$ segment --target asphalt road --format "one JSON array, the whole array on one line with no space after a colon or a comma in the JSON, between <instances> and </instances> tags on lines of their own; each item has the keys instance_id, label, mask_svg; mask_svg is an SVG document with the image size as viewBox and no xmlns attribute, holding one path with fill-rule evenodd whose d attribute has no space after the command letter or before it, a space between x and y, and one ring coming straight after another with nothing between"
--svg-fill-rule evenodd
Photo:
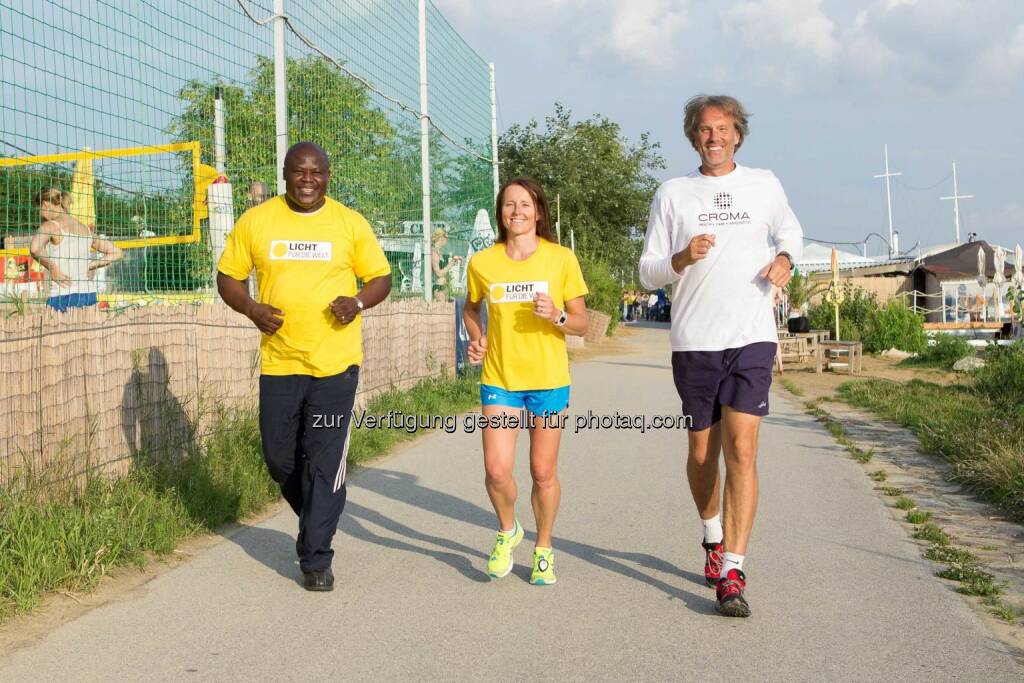
<instances>
[{"instance_id":1,"label":"asphalt road","mask_svg":"<svg viewBox=\"0 0 1024 683\"><path fill-rule=\"evenodd\" d=\"M962 598L940 580L873 491L872 484L819 425L775 395L760 438L761 505L746 566L752 618L731 620L715 614L713 590L703 585L700 528L683 478L684 432L675 430L586 429L575 435L572 416L559 459L564 498L555 533L557 585L537 588L527 583L533 535L525 436L516 467L521 492L520 519L528 531L512 575L493 582L484 573L496 523L484 490L479 434L430 434L349 478L349 502L335 541L337 590L319 595L302 591L294 551L295 518L289 510L235 533L188 563L166 572L123 600L102 606L52 631L32 646L0 655L0 681L113 680L621 679L676 680L1020 680L1022 670ZM679 412L670 374L667 330L646 328L628 340L628 351L574 364L572 414L661 415Z\"/></svg>"}]
</instances>

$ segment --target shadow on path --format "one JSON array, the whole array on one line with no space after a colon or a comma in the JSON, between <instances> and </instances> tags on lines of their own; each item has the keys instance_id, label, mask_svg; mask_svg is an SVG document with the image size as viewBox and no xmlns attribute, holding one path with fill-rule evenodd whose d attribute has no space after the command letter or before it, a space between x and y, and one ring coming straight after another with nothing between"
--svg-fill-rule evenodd
<instances>
[{"instance_id":1,"label":"shadow on path","mask_svg":"<svg viewBox=\"0 0 1024 683\"><path fill-rule=\"evenodd\" d=\"M639 582L661 591L671 598L683 601L691 610L701 613L714 613L714 601L702 575L684 570L666 561L646 553L607 549L557 536L553 540L556 549L600 568ZM360 505L350 503L340 525L342 531L357 538L391 548L432 556L456 569L465 576L479 582L490 581L485 572L479 568L487 558L481 551L447 539L420 532ZM421 508L426 511L490 530L495 528L494 512L446 493L422 486L414 475L384 469L366 468L350 481L351 486L365 489L394 500ZM369 532L358 520L378 524L411 540L429 543L445 550L432 550ZM700 595L683 589L641 571L643 569L668 574L704 588ZM515 574L526 581L529 577L529 566L517 565ZM527 532L526 539L535 540L534 532ZM472 567L471 558L478 562L477 567Z\"/></svg>"}]
</instances>

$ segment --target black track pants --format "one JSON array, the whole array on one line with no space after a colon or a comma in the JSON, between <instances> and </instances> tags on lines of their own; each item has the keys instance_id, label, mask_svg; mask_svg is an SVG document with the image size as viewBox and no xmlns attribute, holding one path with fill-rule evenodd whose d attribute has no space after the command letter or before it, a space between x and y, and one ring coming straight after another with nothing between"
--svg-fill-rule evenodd
<instances>
[{"instance_id":1,"label":"black track pants","mask_svg":"<svg viewBox=\"0 0 1024 683\"><path fill-rule=\"evenodd\" d=\"M299 560L302 571L307 572L330 567L334 553L330 546L346 501L345 477L352 409L358 381L359 367L353 365L341 374L320 378L308 375L260 376L260 428L264 456L271 477L280 485L283 496L299 517Z\"/></svg>"}]
</instances>

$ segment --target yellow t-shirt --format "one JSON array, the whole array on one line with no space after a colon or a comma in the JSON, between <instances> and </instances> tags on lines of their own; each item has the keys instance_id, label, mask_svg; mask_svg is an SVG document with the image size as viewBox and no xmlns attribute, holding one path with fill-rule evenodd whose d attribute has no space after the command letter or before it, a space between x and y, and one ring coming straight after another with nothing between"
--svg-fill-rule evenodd
<instances>
[{"instance_id":1,"label":"yellow t-shirt","mask_svg":"<svg viewBox=\"0 0 1024 683\"><path fill-rule=\"evenodd\" d=\"M365 281L390 274L390 266L369 224L360 214L329 198L317 212L305 214L292 211L282 195L244 212L228 238L217 270L237 280L245 280L255 267L259 288L258 301L275 307L284 312L282 325L274 335L262 335L261 346L262 373L268 375L309 375L320 377L334 375L362 362L361 333L361 315L348 325L340 324L328 307L337 296L354 296L357 292L356 277Z\"/></svg>"},{"instance_id":2,"label":"yellow t-shirt","mask_svg":"<svg viewBox=\"0 0 1024 683\"><path fill-rule=\"evenodd\" d=\"M483 362L482 383L514 391L553 389L569 385L568 359L563 330L532 312L535 292L546 292L552 299L555 306L564 310L566 301L586 295L588 291L575 255L571 250L541 238L536 251L525 260L515 261L506 254L504 243L498 243L472 256L468 266L468 298L475 303L486 298L488 318L487 342L488 349Z\"/></svg>"}]
</instances>

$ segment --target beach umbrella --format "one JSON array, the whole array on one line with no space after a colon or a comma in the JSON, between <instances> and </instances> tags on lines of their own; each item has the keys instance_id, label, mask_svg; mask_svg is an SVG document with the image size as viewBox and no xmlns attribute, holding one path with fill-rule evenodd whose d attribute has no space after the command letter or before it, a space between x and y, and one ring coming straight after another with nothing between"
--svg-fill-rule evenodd
<instances>
[{"instance_id":1,"label":"beach umbrella","mask_svg":"<svg viewBox=\"0 0 1024 683\"><path fill-rule=\"evenodd\" d=\"M1014 308L1018 319L1024 319L1021 309L1024 305L1024 264L1021 263L1024 261L1024 251L1018 242L1015 249L1015 256L1014 273L1011 279L1014 293Z\"/></svg>"},{"instance_id":2,"label":"beach umbrella","mask_svg":"<svg viewBox=\"0 0 1024 683\"><path fill-rule=\"evenodd\" d=\"M985 298L985 292L988 281L986 273L986 259L983 247L979 247L977 259L978 271L977 281L981 287L982 291L981 295L982 305L982 317L987 320L987 306L984 302ZM977 296L976 301L977 304Z\"/></svg>"},{"instance_id":3,"label":"beach umbrella","mask_svg":"<svg viewBox=\"0 0 1024 683\"><path fill-rule=\"evenodd\" d=\"M77 161L70 188L71 201L70 214L80 222L91 229L95 229L96 218L95 199L95 180L93 170L93 162L92 155L82 157ZM87 154L90 149L86 147L82 151Z\"/></svg>"},{"instance_id":4,"label":"beach umbrella","mask_svg":"<svg viewBox=\"0 0 1024 683\"><path fill-rule=\"evenodd\" d=\"M1024 288L1024 272L1022 264L1022 260L1024 260L1024 251L1018 242L1015 249L1015 272L1012 278L1012 280L1018 289Z\"/></svg>"},{"instance_id":5,"label":"beach umbrella","mask_svg":"<svg viewBox=\"0 0 1024 683\"><path fill-rule=\"evenodd\" d=\"M839 327L839 309L840 305L845 298L839 287L839 277L838 256L836 248L833 245L831 253L831 266L832 278L827 292L824 297L829 303L833 304L835 312L835 335L834 339L840 340Z\"/></svg>"},{"instance_id":6,"label":"beach umbrella","mask_svg":"<svg viewBox=\"0 0 1024 683\"><path fill-rule=\"evenodd\" d=\"M1005 314L1000 288L1001 285L1007 281L1004 275L1005 266L1006 252L1004 248L997 245L994 249L994 263L995 271L992 279L995 289L994 295L995 303L995 314L996 320L1002 320Z\"/></svg>"}]
</instances>

